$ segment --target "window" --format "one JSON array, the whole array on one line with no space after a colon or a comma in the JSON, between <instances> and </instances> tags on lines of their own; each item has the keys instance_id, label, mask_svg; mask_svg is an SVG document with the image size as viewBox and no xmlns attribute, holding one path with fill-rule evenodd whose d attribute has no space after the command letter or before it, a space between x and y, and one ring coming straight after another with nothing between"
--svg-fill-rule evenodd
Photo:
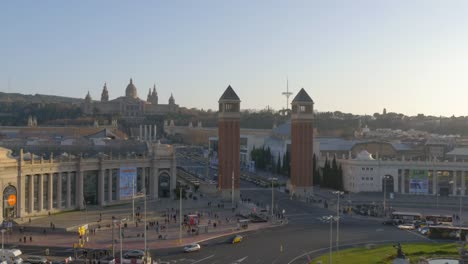
<instances>
[{"instance_id":1,"label":"window","mask_svg":"<svg viewBox=\"0 0 468 264\"><path fill-rule=\"evenodd\" d=\"M373 171L373 168L370 168L371 171Z\"/></svg>"},{"instance_id":2,"label":"window","mask_svg":"<svg viewBox=\"0 0 468 264\"><path fill-rule=\"evenodd\" d=\"M364 180L364 177L362 177L362 180Z\"/></svg>"},{"instance_id":3,"label":"window","mask_svg":"<svg viewBox=\"0 0 468 264\"><path fill-rule=\"evenodd\" d=\"M373 177L370 177L370 180L373 180Z\"/></svg>"},{"instance_id":4,"label":"window","mask_svg":"<svg viewBox=\"0 0 468 264\"><path fill-rule=\"evenodd\" d=\"M364 171L365 169L363 166L362 170Z\"/></svg>"}]
</instances>

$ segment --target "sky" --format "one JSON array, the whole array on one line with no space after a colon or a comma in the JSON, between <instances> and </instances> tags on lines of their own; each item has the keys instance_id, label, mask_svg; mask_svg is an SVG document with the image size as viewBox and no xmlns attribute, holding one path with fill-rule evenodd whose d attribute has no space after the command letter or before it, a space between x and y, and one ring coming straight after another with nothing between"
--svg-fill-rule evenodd
<instances>
[{"instance_id":1,"label":"sky","mask_svg":"<svg viewBox=\"0 0 468 264\"><path fill-rule=\"evenodd\" d=\"M129 79L133 78L140 98L145 99L149 88L156 84L160 103L166 103L172 92L177 104L188 108L217 109L217 101L227 86L231 85L241 99L241 109L264 109L268 107L278 110L286 107L286 99L281 93L285 91L287 82L294 95L303 87L315 101L315 109L322 111L339 111L357 114L372 114L384 110L412 115L421 113L439 116L468 116L468 78L468 1L410 0L379 1L373 0L276 1L245 0L231 1L208 0L138 1L102 0L58 1L20 1L0 1L0 91L30 94L49 94L84 98L88 90L94 100L99 100L104 82L106 81L111 99L124 95Z\"/></svg>"}]
</instances>

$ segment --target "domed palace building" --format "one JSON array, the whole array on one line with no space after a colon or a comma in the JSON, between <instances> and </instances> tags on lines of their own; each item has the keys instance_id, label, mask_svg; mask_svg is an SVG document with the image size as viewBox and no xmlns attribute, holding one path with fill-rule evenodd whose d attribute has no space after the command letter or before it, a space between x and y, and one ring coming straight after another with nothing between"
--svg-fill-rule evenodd
<instances>
[{"instance_id":1,"label":"domed palace building","mask_svg":"<svg viewBox=\"0 0 468 264\"><path fill-rule=\"evenodd\" d=\"M175 104L175 100L172 94L168 101L168 104L160 104L158 101L158 95L156 89L156 85L149 89L146 101L139 98L138 96L137 89L131 78L125 90L125 95L109 101L109 95L106 82L104 85L102 92L100 101L93 101L89 93L85 96L85 101L82 106L83 113L90 115L118 115L122 118L133 119L150 115L164 114L174 112L178 112L179 106Z\"/></svg>"}]
</instances>

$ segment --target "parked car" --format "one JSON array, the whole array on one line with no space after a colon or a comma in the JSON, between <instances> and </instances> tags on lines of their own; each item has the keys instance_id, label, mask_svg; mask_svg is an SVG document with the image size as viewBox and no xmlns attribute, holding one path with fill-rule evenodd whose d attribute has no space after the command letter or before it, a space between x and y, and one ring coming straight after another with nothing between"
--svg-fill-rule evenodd
<instances>
[{"instance_id":1,"label":"parked car","mask_svg":"<svg viewBox=\"0 0 468 264\"><path fill-rule=\"evenodd\" d=\"M393 220L391 219L386 219L388 220L385 220L381 223L384 225L394 225L395 224Z\"/></svg>"},{"instance_id":2,"label":"parked car","mask_svg":"<svg viewBox=\"0 0 468 264\"><path fill-rule=\"evenodd\" d=\"M123 257L126 258L139 258L144 257L145 254L144 251L140 250L132 250L127 252L126 252Z\"/></svg>"},{"instance_id":3,"label":"parked car","mask_svg":"<svg viewBox=\"0 0 468 264\"><path fill-rule=\"evenodd\" d=\"M40 256L29 256L24 259L24 262L28 262L32 264L43 264L47 263L47 258Z\"/></svg>"},{"instance_id":4,"label":"parked car","mask_svg":"<svg viewBox=\"0 0 468 264\"><path fill-rule=\"evenodd\" d=\"M183 250L185 251L183 252L193 252L198 251L202 248L201 247L200 245L195 243L196 244L190 244L185 246Z\"/></svg>"},{"instance_id":5,"label":"parked car","mask_svg":"<svg viewBox=\"0 0 468 264\"><path fill-rule=\"evenodd\" d=\"M404 230L414 230L415 228L416 227L412 224L402 224L398 225L398 228Z\"/></svg>"},{"instance_id":6,"label":"parked car","mask_svg":"<svg viewBox=\"0 0 468 264\"><path fill-rule=\"evenodd\" d=\"M112 256L109 256L105 257L101 259L100 258L100 263L103 264L115 264L116 262L115 258Z\"/></svg>"}]
</instances>

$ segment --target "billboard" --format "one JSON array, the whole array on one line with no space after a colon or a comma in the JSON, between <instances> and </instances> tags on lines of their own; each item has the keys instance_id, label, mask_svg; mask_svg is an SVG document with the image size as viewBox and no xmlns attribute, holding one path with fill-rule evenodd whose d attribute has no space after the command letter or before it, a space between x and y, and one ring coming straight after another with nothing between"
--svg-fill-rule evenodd
<instances>
[{"instance_id":1,"label":"billboard","mask_svg":"<svg viewBox=\"0 0 468 264\"><path fill-rule=\"evenodd\" d=\"M125 199L129 199L133 197L136 193L136 186L137 168L135 167L121 167L120 170L119 176L120 184L119 188L120 192L120 196L119 198L120 200Z\"/></svg>"},{"instance_id":2,"label":"billboard","mask_svg":"<svg viewBox=\"0 0 468 264\"><path fill-rule=\"evenodd\" d=\"M428 172L427 170L410 170L409 173L409 193L420 194L428 194L429 189Z\"/></svg>"}]
</instances>

